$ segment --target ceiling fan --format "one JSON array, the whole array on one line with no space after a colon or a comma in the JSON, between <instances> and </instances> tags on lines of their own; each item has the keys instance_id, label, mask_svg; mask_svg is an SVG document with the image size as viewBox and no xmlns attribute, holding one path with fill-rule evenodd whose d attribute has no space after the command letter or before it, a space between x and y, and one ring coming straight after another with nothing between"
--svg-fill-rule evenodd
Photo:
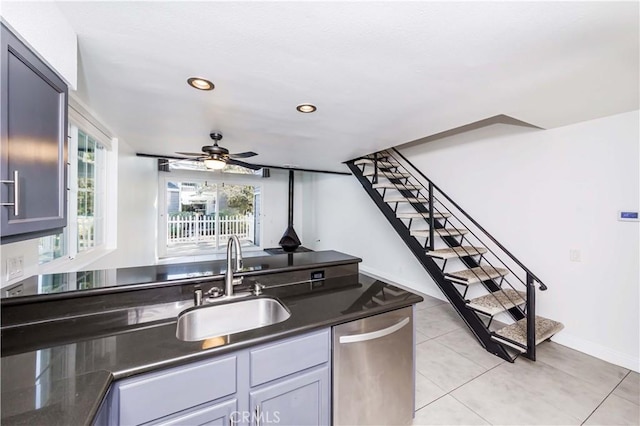
<instances>
[{"instance_id":1,"label":"ceiling fan","mask_svg":"<svg viewBox=\"0 0 640 426\"><path fill-rule=\"evenodd\" d=\"M218 141L222 140L223 136L220 132L212 132L209 137L214 141L214 145L206 145L202 147L202 153L180 152L176 152L176 154L192 157L191 161L203 161L206 168L214 170L222 170L227 164L234 165L254 170L262 169L262 166L247 163L237 158L247 158L259 155L252 151L230 154L228 149L218 145Z\"/></svg>"}]
</instances>

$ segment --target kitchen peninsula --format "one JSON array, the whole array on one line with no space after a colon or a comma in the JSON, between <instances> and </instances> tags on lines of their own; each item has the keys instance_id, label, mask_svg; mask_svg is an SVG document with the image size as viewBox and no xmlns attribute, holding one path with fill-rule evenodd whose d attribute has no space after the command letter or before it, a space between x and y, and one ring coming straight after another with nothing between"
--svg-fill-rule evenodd
<instances>
[{"instance_id":1,"label":"kitchen peninsula","mask_svg":"<svg viewBox=\"0 0 640 426\"><path fill-rule=\"evenodd\" d=\"M254 412L254 400L268 407L264 395L304 379L318 383L318 396L338 383L331 375L331 331L334 326L409 307L422 300L420 296L358 273L359 258L332 251L322 251L247 258L239 274L248 288L257 281L264 286L264 294L256 297L278 298L290 313L290 317L282 322L233 334L191 342L176 338L176 321L181 312L194 306L193 295L198 288L206 293L211 287L222 286L224 261L154 266L106 271L92 271L93 281L82 289L66 275L32 277L10 288L21 288L19 296L2 298L2 424L105 424L195 421L199 416L210 415L222 407L226 413ZM227 388L219 374L206 397L201 391L187 397L189 389L179 389L180 383L168 381L167 377L188 377L189 371L206 371L216 374L216 367L230 376ZM156 400L149 404L136 400L136 410L129 412L126 397L135 393L146 382L152 383ZM318 424L331 424L330 395L322 394L318 403ZM412 330L414 323L406 321L391 326ZM189 381L190 389L199 389L203 385ZM405 383L408 390L413 396L413 383ZM238 424L250 424L243 420L239 417Z\"/></svg>"}]
</instances>

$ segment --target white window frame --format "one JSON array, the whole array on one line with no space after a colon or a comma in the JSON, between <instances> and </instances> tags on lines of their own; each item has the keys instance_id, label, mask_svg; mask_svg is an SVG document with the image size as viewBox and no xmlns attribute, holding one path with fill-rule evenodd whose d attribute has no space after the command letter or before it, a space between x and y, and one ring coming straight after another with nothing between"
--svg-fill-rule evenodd
<instances>
[{"instance_id":1,"label":"white window frame","mask_svg":"<svg viewBox=\"0 0 640 426\"><path fill-rule=\"evenodd\" d=\"M178 254L167 251L167 217L166 212L167 198L167 184L172 181L207 182L218 185L222 184L237 185L249 185L260 188L260 214L262 215L264 200L264 189L261 175L257 175L225 173L219 171L173 170L170 172L159 172L158 187L158 233L157 246L158 260L160 261L171 258L177 258L185 256L217 255L225 252L225 248L211 249L195 249L188 251L182 251ZM243 252L263 251L264 237L264 224L259 229L260 245L251 247L243 248ZM257 207L254 206L254 213Z\"/></svg>"},{"instance_id":2,"label":"white window frame","mask_svg":"<svg viewBox=\"0 0 640 426\"><path fill-rule=\"evenodd\" d=\"M117 248L117 192L118 180L117 176L118 148L118 139L111 136L109 132L93 118L79 102L71 97L69 105L69 125L67 183L68 188L67 197L67 226L64 232L64 245L65 253L60 257L49 262L39 265L38 270L39 274L76 271L90 264L112 252ZM101 172L105 182L104 213L104 221L102 243L78 253L77 240L77 196L78 190L77 171L78 128L105 147L105 167Z\"/></svg>"}]
</instances>

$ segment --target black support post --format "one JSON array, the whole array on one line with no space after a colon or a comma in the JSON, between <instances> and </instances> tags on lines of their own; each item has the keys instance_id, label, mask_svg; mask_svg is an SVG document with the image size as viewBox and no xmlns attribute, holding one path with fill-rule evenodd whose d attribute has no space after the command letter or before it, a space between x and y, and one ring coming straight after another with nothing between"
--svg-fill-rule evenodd
<instances>
[{"instance_id":1,"label":"black support post","mask_svg":"<svg viewBox=\"0 0 640 426\"><path fill-rule=\"evenodd\" d=\"M433 199L434 201L433 193L434 187L433 189L433 185L430 180L428 186L429 197L428 201L429 205L429 247L432 252L435 246L434 229L435 225L434 212Z\"/></svg>"},{"instance_id":2,"label":"black support post","mask_svg":"<svg viewBox=\"0 0 640 426\"><path fill-rule=\"evenodd\" d=\"M535 284L533 276L527 272L526 279L526 295L527 299L526 302L527 334L527 348L526 357L532 361L536 361L536 339L535 332L536 328L535 323Z\"/></svg>"},{"instance_id":3,"label":"black support post","mask_svg":"<svg viewBox=\"0 0 640 426\"><path fill-rule=\"evenodd\" d=\"M378 182L378 153L374 153L374 173L372 181L373 184L377 184Z\"/></svg>"}]
</instances>

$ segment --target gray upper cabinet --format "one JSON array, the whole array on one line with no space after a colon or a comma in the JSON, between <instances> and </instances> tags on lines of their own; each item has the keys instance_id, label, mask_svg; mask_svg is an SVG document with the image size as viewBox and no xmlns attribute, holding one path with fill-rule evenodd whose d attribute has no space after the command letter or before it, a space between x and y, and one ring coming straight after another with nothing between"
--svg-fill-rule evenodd
<instances>
[{"instance_id":1,"label":"gray upper cabinet","mask_svg":"<svg viewBox=\"0 0 640 426\"><path fill-rule=\"evenodd\" d=\"M17 241L58 232L66 225L66 186L67 102L68 90L64 81L3 25L0 25L1 36L0 85L1 106L0 111L0 181L0 195L1 209L0 234L2 243Z\"/></svg>"}]
</instances>

